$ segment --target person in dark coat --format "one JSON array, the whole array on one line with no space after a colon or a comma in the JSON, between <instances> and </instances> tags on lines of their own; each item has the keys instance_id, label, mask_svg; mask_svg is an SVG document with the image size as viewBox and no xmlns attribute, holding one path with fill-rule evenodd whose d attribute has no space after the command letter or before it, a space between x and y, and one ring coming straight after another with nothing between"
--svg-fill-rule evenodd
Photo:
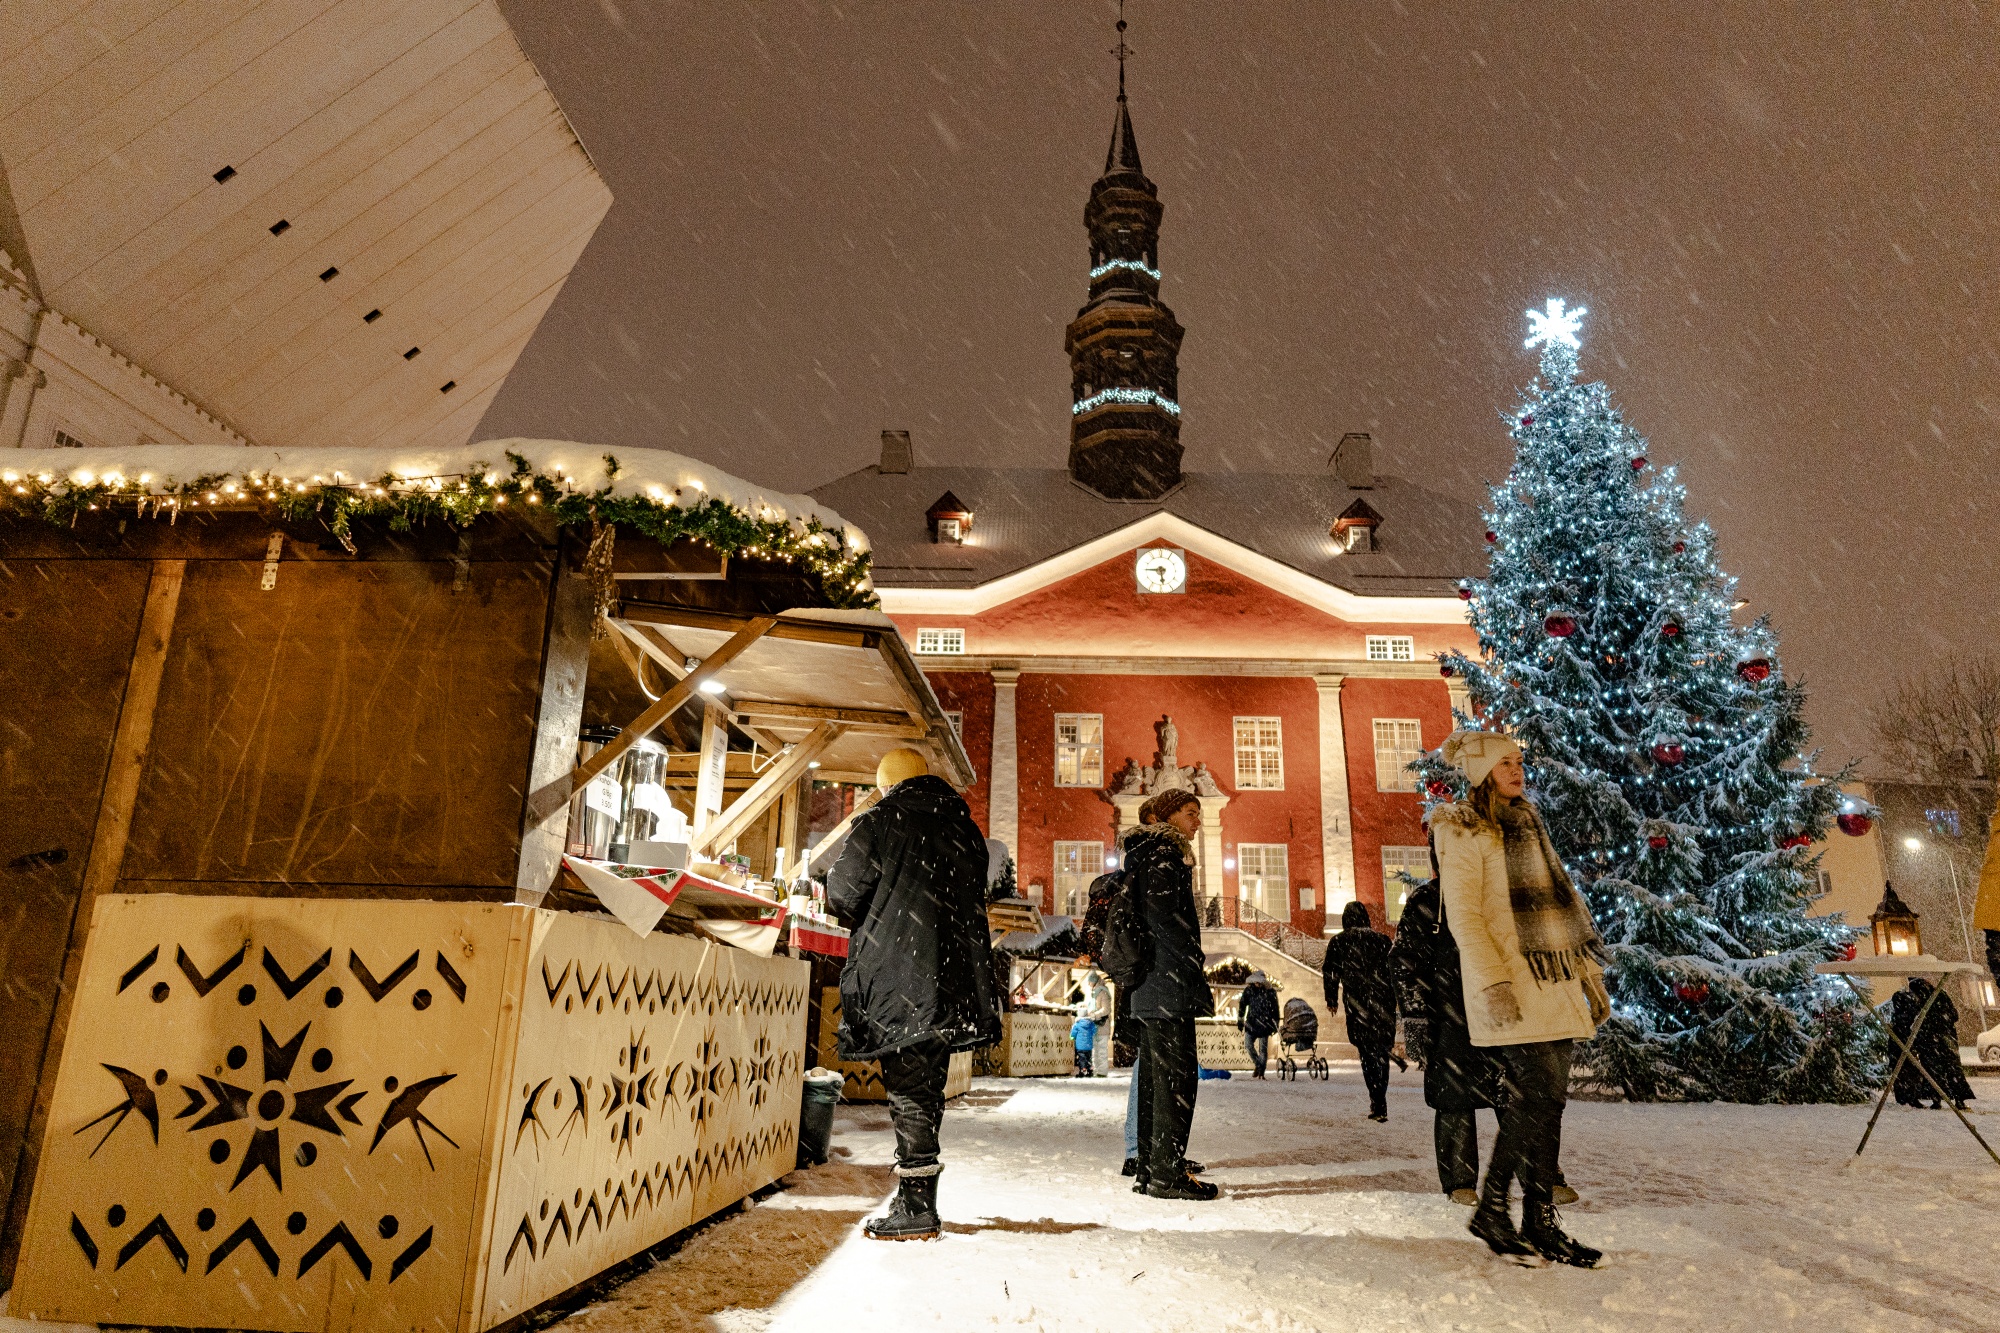
<instances>
[{"instance_id":1,"label":"person in dark coat","mask_svg":"<svg viewBox=\"0 0 2000 1333\"><path fill-rule=\"evenodd\" d=\"M1342 931L1329 941L1322 967L1325 996L1329 1011L1340 1010L1341 991L1346 988L1345 1024L1349 1040L1358 1049L1370 1101L1369 1119L1385 1123L1388 1070L1396 1029L1396 986L1389 959L1391 940L1373 929L1366 904L1351 901L1342 912Z\"/></svg>"},{"instance_id":2,"label":"person in dark coat","mask_svg":"<svg viewBox=\"0 0 2000 1333\"><path fill-rule=\"evenodd\" d=\"M1265 1079L1270 1036L1278 1030L1280 1020L1277 993L1262 971L1253 971L1249 977L1239 1000L1237 1026L1244 1035L1245 1048L1254 1065L1252 1078Z\"/></svg>"},{"instance_id":3,"label":"person in dark coat","mask_svg":"<svg viewBox=\"0 0 2000 1333\"><path fill-rule=\"evenodd\" d=\"M1441 1189L1456 1202L1476 1206L1479 1156L1475 1109L1494 1107L1502 1071L1483 1049L1471 1046L1462 993L1463 983L1457 947L1445 922L1441 894L1435 877L1410 892L1405 902L1391 953L1404 1025L1406 1051L1423 1066L1425 1103L1434 1110L1434 1148Z\"/></svg>"},{"instance_id":4,"label":"person in dark coat","mask_svg":"<svg viewBox=\"0 0 2000 1333\"><path fill-rule=\"evenodd\" d=\"M951 1053L992 1045L1002 1034L1001 997L995 976L985 908L986 845L962 798L942 779L929 775L922 755L907 748L890 751L877 768L884 799L857 818L828 880L828 904L852 933L840 983L843 1013L838 1045L843 1060L879 1060L896 1137L897 1196L888 1215L868 1221L866 1232L873 1239L929 1238L939 1233L936 1197L944 1087Z\"/></svg>"},{"instance_id":5,"label":"person in dark coat","mask_svg":"<svg viewBox=\"0 0 2000 1333\"><path fill-rule=\"evenodd\" d=\"M1942 1106L1937 1088L1942 1087L1960 1111L1975 1096L1964 1073L1957 1042L1958 1013L1948 993L1939 992L1912 1038L1916 1017L1935 985L1925 978L1912 978L1906 988L1891 997L1891 1027L1912 1048L1916 1059L1904 1062L1894 1084L1894 1094L1898 1103L1917 1107L1927 1102L1931 1110ZM1927 1070L1937 1087L1924 1077Z\"/></svg>"},{"instance_id":6,"label":"person in dark coat","mask_svg":"<svg viewBox=\"0 0 2000 1333\"><path fill-rule=\"evenodd\" d=\"M1192 1174L1186 1159L1199 1076L1195 1020L1214 1013L1213 993L1206 978L1199 917L1193 886L1194 851L1191 839L1200 828L1200 803L1190 791L1168 791L1147 804L1154 821L1127 832L1123 844L1124 871L1138 891L1152 946L1151 962L1143 982L1131 990L1129 1020L1139 1031L1136 1191L1165 1199L1210 1200L1220 1191Z\"/></svg>"}]
</instances>

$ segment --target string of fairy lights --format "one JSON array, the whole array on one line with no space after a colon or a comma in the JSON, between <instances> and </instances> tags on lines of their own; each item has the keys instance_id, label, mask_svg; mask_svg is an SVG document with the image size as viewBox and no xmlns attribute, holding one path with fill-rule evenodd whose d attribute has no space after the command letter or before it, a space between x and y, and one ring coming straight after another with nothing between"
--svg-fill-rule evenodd
<instances>
[{"instance_id":1,"label":"string of fairy lights","mask_svg":"<svg viewBox=\"0 0 2000 1333\"><path fill-rule=\"evenodd\" d=\"M815 518L791 519L766 503L747 510L708 493L700 480L691 478L679 486L648 485L642 493L619 493L614 484L620 470L616 457L605 455L606 484L589 490L558 464L542 470L511 450L505 472L478 463L467 473L365 477L337 471L299 476L263 471L219 472L182 480L140 469L58 472L48 469L0 468L0 510L72 528L88 513L115 510L172 522L184 514L271 507L291 522L319 521L351 554L356 550L352 525L358 520L385 522L392 531L406 532L433 520L459 528L512 509L546 513L555 525L624 526L668 544L691 539L724 554L783 561L802 567L816 576L830 604L840 608L877 606L869 575L871 559L858 534L826 527Z\"/></svg>"}]
</instances>

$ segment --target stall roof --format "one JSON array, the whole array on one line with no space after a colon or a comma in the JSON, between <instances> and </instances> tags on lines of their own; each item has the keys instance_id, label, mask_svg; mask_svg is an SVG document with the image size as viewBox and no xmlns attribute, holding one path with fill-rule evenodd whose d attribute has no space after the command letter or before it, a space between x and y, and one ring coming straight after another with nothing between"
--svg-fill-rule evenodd
<instances>
[{"instance_id":1,"label":"stall roof","mask_svg":"<svg viewBox=\"0 0 2000 1333\"><path fill-rule=\"evenodd\" d=\"M878 760L890 749L905 745L924 753L933 770L962 789L974 780L973 767L928 683L890 619L878 611L799 608L776 614L769 629L714 673L723 692L707 696L731 711L738 725L755 738L778 745L803 743L825 723L838 731L820 753L818 777L872 784ZM673 676L684 675L688 658L705 661L759 618L750 615L625 599L612 623Z\"/></svg>"}]
</instances>

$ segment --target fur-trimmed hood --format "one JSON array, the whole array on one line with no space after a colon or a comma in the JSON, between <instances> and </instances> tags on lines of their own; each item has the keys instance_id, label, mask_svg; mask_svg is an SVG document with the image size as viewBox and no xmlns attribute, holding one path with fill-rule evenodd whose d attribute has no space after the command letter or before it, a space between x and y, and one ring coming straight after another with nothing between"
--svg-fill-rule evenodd
<instances>
[{"instance_id":1,"label":"fur-trimmed hood","mask_svg":"<svg viewBox=\"0 0 2000 1333\"><path fill-rule=\"evenodd\" d=\"M1440 827L1456 827L1471 832L1496 828L1485 820L1471 803L1462 800L1436 807L1429 814L1428 821L1433 829Z\"/></svg>"},{"instance_id":2,"label":"fur-trimmed hood","mask_svg":"<svg viewBox=\"0 0 2000 1333\"><path fill-rule=\"evenodd\" d=\"M1150 839L1162 838L1178 848L1185 864L1195 865L1193 843L1172 824L1162 823L1134 826L1120 835L1118 844L1122 853L1127 857L1144 846Z\"/></svg>"}]
</instances>

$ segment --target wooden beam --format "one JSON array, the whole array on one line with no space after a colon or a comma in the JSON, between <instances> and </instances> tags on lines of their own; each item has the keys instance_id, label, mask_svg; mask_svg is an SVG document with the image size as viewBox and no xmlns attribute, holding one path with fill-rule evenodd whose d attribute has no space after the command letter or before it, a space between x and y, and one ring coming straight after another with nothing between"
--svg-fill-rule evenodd
<instances>
[{"instance_id":1,"label":"wooden beam","mask_svg":"<svg viewBox=\"0 0 2000 1333\"><path fill-rule=\"evenodd\" d=\"M673 625L724 632L734 632L748 621L749 617L702 609L625 600L619 603L618 618L642 624ZM886 631L870 628L851 628L832 624L780 619L769 632L772 638L869 648L876 647L884 637L895 637Z\"/></svg>"},{"instance_id":2,"label":"wooden beam","mask_svg":"<svg viewBox=\"0 0 2000 1333\"><path fill-rule=\"evenodd\" d=\"M589 582L575 574L573 559L559 556L555 563L536 708L537 714L527 787L531 791L559 778L574 765L584 705L594 611ZM524 802L521 844L516 870L514 902L538 907L557 876L565 843L565 829L534 818Z\"/></svg>"},{"instance_id":3,"label":"wooden beam","mask_svg":"<svg viewBox=\"0 0 2000 1333\"><path fill-rule=\"evenodd\" d=\"M759 700L738 700L734 707L739 715L772 719L813 721L830 720L864 726L911 726L914 720L906 713L896 710L797 704ZM924 734L919 723L917 734Z\"/></svg>"},{"instance_id":4,"label":"wooden beam","mask_svg":"<svg viewBox=\"0 0 2000 1333\"><path fill-rule=\"evenodd\" d=\"M690 857L708 857L715 849L727 846L767 810L771 803L821 755L842 732L841 723L822 722L806 737L778 756L747 792L694 835L690 849Z\"/></svg>"},{"instance_id":5,"label":"wooden beam","mask_svg":"<svg viewBox=\"0 0 2000 1333\"><path fill-rule=\"evenodd\" d=\"M570 774L537 790L530 801L532 823L538 825L562 810L573 794L695 695L701 683L710 678L770 631L776 622L774 617L749 618L731 637L698 666L682 678L632 722Z\"/></svg>"},{"instance_id":6,"label":"wooden beam","mask_svg":"<svg viewBox=\"0 0 2000 1333\"><path fill-rule=\"evenodd\" d=\"M637 646L647 659L659 665L675 680L687 674L686 655L654 627L611 619L610 624L619 631L621 643ZM761 747L775 753L784 746L782 740L739 720L735 726ZM726 709L734 709L732 697L726 692L712 697Z\"/></svg>"}]
</instances>

